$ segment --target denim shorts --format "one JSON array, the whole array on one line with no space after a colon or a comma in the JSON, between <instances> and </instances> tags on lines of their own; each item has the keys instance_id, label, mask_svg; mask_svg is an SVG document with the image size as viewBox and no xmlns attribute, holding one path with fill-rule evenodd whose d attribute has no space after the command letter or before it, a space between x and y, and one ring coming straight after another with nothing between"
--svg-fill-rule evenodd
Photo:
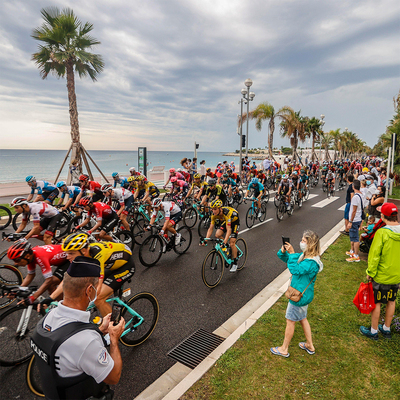
<instances>
[{"instance_id":1,"label":"denim shorts","mask_svg":"<svg viewBox=\"0 0 400 400\"><path fill-rule=\"evenodd\" d=\"M360 222L352 222L352 225L349 231L349 235L351 243L352 242L359 242L359 229L362 221L358 221Z\"/></svg>"},{"instance_id":2,"label":"denim shorts","mask_svg":"<svg viewBox=\"0 0 400 400\"><path fill-rule=\"evenodd\" d=\"M308 305L299 307L289 302L287 307L286 314L286 319L297 322L302 320L306 318L307 317L307 313Z\"/></svg>"},{"instance_id":3,"label":"denim shorts","mask_svg":"<svg viewBox=\"0 0 400 400\"><path fill-rule=\"evenodd\" d=\"M349 220L349 214L351 203L346 203L344 214L344 219Z\"/></svg>"}]
</instances>

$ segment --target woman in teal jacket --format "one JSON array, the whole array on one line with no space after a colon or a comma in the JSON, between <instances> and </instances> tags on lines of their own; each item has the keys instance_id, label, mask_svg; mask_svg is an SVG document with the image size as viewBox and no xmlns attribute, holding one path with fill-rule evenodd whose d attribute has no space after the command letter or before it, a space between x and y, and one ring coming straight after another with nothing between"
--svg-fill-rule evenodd
<instances>
[{"instance_id":1,"label":"woman in teal jacket","mask_svg":"<svg viewBox=\"0 0 400 400\"><path fill-rule=\"evenodd\" d=\"M323 265L320 259L320 246L319 237L313 232L308 230L304 232L300 247L303 253L295 253L291 244L287 243L280 249L277 255L282 260L287 263L288 268L292 275L291 286L301 292L305 291L300 301L296 302L289 300L288 306L286 312L286 318L287 322L284 341L280 347L274 347L269 350L274 354L284 357L289 357L288 349L295 330L295 323L299 321L305 334L306 342L299 343L299 347L304 350L309 354L315 354L315 349L312 340L311 329L307 317L308 304L313 300L314 294L314 286L317 274L323 270Z\"/></svg>"}]
</instances>

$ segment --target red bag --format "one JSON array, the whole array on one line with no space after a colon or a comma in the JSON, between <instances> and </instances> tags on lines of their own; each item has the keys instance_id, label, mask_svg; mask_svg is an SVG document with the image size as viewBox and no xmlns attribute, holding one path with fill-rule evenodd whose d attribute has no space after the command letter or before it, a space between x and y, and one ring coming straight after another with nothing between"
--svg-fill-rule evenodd
<instances>
[{"instance_id":1,"label":"red bag","mask_svg":"<svg viewBox=\"0 0 400 400\"><path fill-rule=\"evenodd\" d=\"M374 296L373 291L372 282L366 283L362 282L353 300L353 302L360 312L364 314L370 314L372 310L376 307L374 300Z\"/></svg>"}]
</instances>

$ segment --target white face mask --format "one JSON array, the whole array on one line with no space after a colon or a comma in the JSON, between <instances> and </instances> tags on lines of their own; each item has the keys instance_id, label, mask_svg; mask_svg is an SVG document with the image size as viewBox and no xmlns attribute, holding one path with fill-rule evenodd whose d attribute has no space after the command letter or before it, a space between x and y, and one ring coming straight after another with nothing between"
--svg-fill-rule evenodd
<instances>
[{"instance_id":1,"label":"white face mask","mask_svg":"<svg viewBox=\"0 0 400 400\"><path fill-rule=\"evenodd\" d=\"M301 248L302 252L305 252L307 248L307 243L301 242L300 243L300 250Z\"/></svg>"},{"instance_id":2,"label":"white face mask","mask_svg":"<svg viewBox=\"0 0 400 400\"><path fill-rule=\"evenodd\" d=\"M88 295L89 299L89 303L88 307L90 307L95 306L95 302L97 298L97 289L93 286L92 286L95 291L95 293L96 293L94 298L92 301Z\"/></svg>"}]
</instances>

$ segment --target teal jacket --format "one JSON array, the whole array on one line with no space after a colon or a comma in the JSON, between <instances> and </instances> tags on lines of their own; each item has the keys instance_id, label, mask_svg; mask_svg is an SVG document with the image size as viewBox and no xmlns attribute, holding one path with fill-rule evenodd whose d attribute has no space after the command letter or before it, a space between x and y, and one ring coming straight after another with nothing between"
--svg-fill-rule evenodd
<instances>
[{"instance_id":1,"label":"teal jacket","mask_svg":"<svg viewBox=\"0 0 400 400\"><path fill-rule=\"evenodd\" d=\"M280 249L277 254L281 260L287 263L287 266L292 275L291 286L301 292L305 289L312 279L313 280L304 293L300 301L296 302L289 300L293 304L300 307L310 304L314 297L314 286L317 273L323 270L323 265L319 257L316 257L304 259L299 259L304 253L299 253L289 254L288 252L282 253Z\"/></svg>"}]
</instances>

